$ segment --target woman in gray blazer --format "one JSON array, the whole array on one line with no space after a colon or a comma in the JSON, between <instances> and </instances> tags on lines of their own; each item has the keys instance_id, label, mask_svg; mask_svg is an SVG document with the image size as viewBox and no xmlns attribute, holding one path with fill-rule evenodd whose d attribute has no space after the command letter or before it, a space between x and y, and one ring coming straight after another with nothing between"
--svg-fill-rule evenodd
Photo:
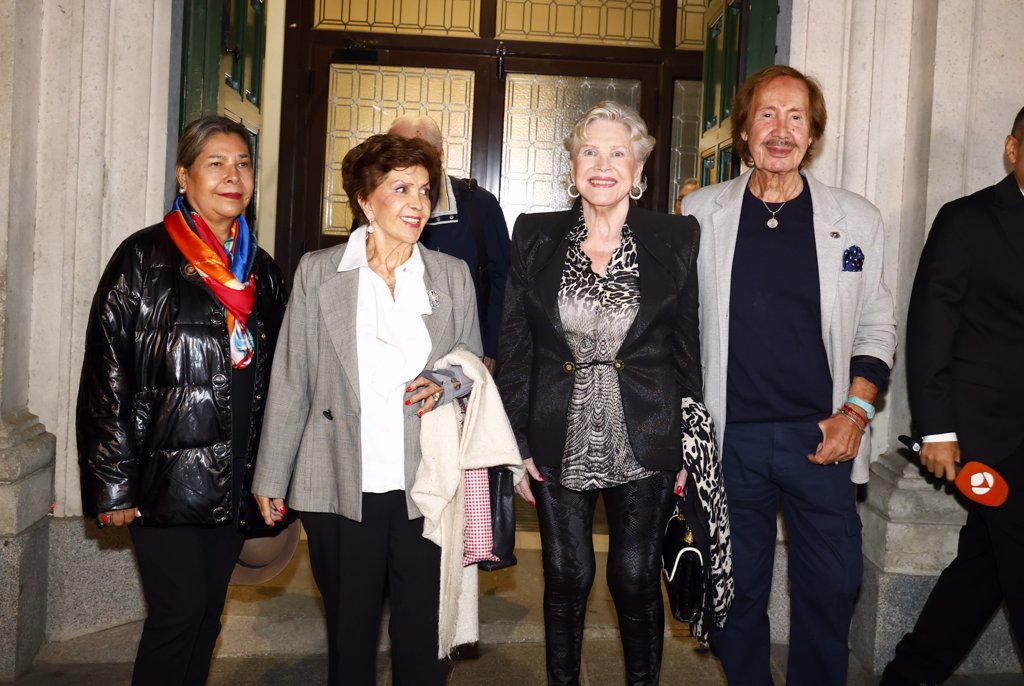
<instances>
[{"instance_id":1,"label":"woman in gray blazer","mask_svg":"<svg viewBox=\"0 0 1024 686\"><path fill-rule=\"evenodd\" d=\"M417 242L432 209L432 193L442 177L438 153L421 141L377 134L350 151L343 160L343 183L358 227L345 244L304 255L298 267L273 369L259 459L253 487L266 522L281 521L287 504L299 512L308 537L311 566L325 605L328 630L329 684L374 685L379 626L386 587L390 597L393 684L440 685L446 680L447 663L437 658L440 548L422 536L423 518L409 495L420 457L419 417L458 394L451 384L423 371L456 348L482 355L473 283L465 262L440 253L421 250Z\"/></svg>"},{"instance_id":2,"label":"woman in gray blazer","mask_svg":"<svg viewBox=\"0 0 1024 686\"><path fill-rule=\"evenodd\" d=\"M735 598L723 629L711 638L731 684L770 686L768 605L776 536L776 511L781 502L788 536L791 597L791 629L787 684L839 685L846 683L849 626L862 572L861 529L852 482L865 483L874 398L887 386L896 340L892 298L883 281L883 234L879 211L861 196L819 183L804 169L824 131L827 113L819 85L794 69L776 64L753 75L738 89L733 112L733 148L752 170L734 180L697 191L683 199L682 211L697 217L702 230L699 262L701 338L706 401L719 435L731 528Z\"/></svg>"}]
</instances>

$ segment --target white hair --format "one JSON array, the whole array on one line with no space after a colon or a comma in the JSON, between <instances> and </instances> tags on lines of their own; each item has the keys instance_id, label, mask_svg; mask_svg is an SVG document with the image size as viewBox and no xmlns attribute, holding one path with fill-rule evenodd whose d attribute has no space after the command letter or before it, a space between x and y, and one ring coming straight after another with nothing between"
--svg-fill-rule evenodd
<instances>
[{"instance_id":1,"label":"white hair","mask_svg":"<svg viewBox=\"0 0 1024 686\"><path fill-rule=\"evenodd\" d=\"M633 151L636 158L642 162L646 162L655 144L655 138L649 135L647 126L636 110L617 102L605 100L598 103L591 108L577 121L568 137L564 140L564 145L571 158L575 156L587 138L586 129L593 121L602 120L625 124L630 130L630 135Z\"/></svg>"},{"instance_id":2,"label":"white hair","mask_svg":"<svg viewBox=\"0 0 1024 686\"><path fill-rule=\"evenodd\" d=\"M397 128L415 132L414 137L423 140L437 150L442 150L443 142L442 134L439 127L435 121L428 117L420 115L403 115L394 120L389 129L389 134Z\"/></svg>"}]
</instances>

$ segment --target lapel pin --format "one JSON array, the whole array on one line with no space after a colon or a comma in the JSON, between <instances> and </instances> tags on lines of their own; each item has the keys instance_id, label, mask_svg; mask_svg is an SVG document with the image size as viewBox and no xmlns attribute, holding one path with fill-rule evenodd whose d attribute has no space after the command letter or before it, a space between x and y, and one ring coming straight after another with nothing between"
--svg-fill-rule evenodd
<instances>
[{"instance_id":1,"label":"lapel pin","mask_svg":"<svg viewBox=\"0 0 1024 686\"><path fill-rule=\"evenodd\" d=\"M833 231L831 232L830 233L830 237L834 239L836 239L840 238L840 236L839 232Z\"/></svg>"}]
</instances>

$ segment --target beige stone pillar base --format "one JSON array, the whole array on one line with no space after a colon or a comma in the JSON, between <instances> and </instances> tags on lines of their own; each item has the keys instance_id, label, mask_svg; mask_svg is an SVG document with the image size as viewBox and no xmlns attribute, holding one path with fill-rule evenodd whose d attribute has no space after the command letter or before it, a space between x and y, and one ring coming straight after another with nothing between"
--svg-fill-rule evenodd
<instances>
[{"instance_id":1,"label":"beige stone pillar base","mask_svg":"<svg viewBox=\"0 0 1024 686\"><path fill-rule=\"evenodd\" d=\"M46 636L47 578L49 547L49 509L52 501L55 440L31 414L24 412L11 420L0 422L0 577L3 581L0 585L0 681L12 681L27 670Z\"/></svg>"}]
</instances>

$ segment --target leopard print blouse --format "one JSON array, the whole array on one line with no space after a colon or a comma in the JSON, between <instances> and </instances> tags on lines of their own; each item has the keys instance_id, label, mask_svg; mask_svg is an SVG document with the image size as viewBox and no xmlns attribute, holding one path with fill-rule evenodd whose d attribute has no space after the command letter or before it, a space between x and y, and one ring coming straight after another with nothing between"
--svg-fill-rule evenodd
<instances>
[{"instance_id":1,"label":"leopard print blouse","mask_svg":"<svg viewBox=\"0 0 1024 686\"><path fill-rule=\"evenodd\" d=\"M626 224L622 229L620 246L611 256L606 275L602 277L592 271L590 259L580 247L587 236L587 227L581 210L578 224L569 234L569 246L558 294L559 315L576 366L567 419L567 431L562 463L560 482L564 487L579 491L609 487L648 477L655 473L642 467L633 455L626 426L617 370L611 365L635 317L640 303L639 273L634 235Z\"/></svg>"}]
</instances>

